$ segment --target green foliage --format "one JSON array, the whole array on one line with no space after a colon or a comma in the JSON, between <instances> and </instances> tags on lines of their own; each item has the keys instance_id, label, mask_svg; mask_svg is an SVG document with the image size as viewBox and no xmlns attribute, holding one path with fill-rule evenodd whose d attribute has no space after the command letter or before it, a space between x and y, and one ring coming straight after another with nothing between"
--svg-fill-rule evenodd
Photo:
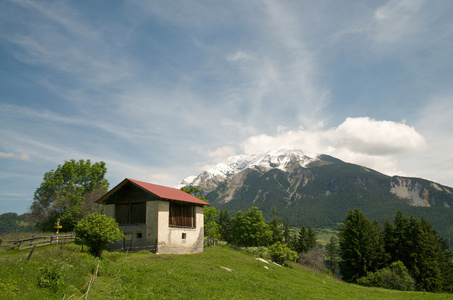
<instances>
[{"instance_id":1,"label":"green foliage","mask_svg":"<svg viewBox=\"0 0 453 300\"><path fill-rule=\"evenodd\" d=\"M27 232L34 232L38 230L31 223L27 222L27 218L28 214L17 215L16 213L5 213L0 215L0 234L16 233Z\"/></svg>"},{"instance_id":2,"label":"green foliage","mask_svg":"<svg viewBox=\"0 0 453 300\"><path fill-rule=\"evenodd\" d=\"M349 212L339 234L340 238L340 253L342 259L340 263L341 273L346 281L354 281L393 263L400 261L407 268L409 273L415 281L417 290L424 290L432 292L451 291L451 280L453 276L453 269L451 265L451 254L448 250L448 245L444 239L440 237L430 224L423 218L419 220L412 216L408 218L404 217L401 211L397 212L394 218L394 223L386 222L382 231L376 222L371 223L359 209ZM370 282L380 279L376 274L370 274L368 278L361 281ZM390 271L385 270L386 277Z\"/></svg>"},{"instance_id":3,"label":"green foliage","mask_svg":"<svg viewBox=\"0 0 453 300\"><path fill-rule=\"evenodd\" d=\"M223 240L231 243L233 241L232 230L232 221L230 216L229 215L228 211L220 211L219 219L218 221L219 227L219 231L220 235Z\"/></svg>"},{"instance_id":4,"label":"green foliage","mask_svg":"<svg viewBox=\"0 0 453 300\"><path fill-rule=\"evenodd\" d=\"M101 214L91 214L83 219L75 226L74 231L77 237L81 239L82 243L89 247L89 252L94 256L101 257L102 251L106 248L106 244L122 239L125 235L119 230L118 225L114 219Z\"/></svg>"},{"instance_id":5,"label":"green foliage","mask_svg":"<svg viewBox=\"0 0 453 300\"><path fill-rule=\"evenodd\" d=\"M269 245L272 240L272 232L269 227L265 222L263 217L262 212L255 207L252 207L244 213L241 211L237 212L237 216L232 218L232 243L238 246L250 247L251 246L265 246Z\"/></svg>"},{"instance_id":6,"label":"green foliage","mask_svg":"<svg viewBox=\"0 0 453 300\"><path fill-rule=\"evenodd\" d=\"M40 268L40 275L38 278L38 283L39 287L45 288L49 288L54 291L57 291L61 282L62 273L58 265L48 265Z\"/></svg>"},{"instance_id":7,"label":"green foliage","mask_svg":"<svg viewBox=\"0 0 453 300\"><path fill-rule=\"evenodd\" d=\"M78 162L74 160L65 161L64 165L58 165L57 169L45 173L42 183L35 192L34 196L34 200L31 206L31 212L30 219L35 222L44 231L48 231L53 230L56 223L57 218L60 218L60 225L63 226L62 231L72 231L76 223L85 216L91 213L100 211L100 207L94 202L107 191L109 185L108 181L104 178L107 170L103 161L92 164L90 160L79 160Z\"/></svg>"},{"instance_id":8,"label":"green foliage","mask_svg":"<svg viewBox=\"0 0 453 300\"><path fill-rule=\"evenodd\" d=\"M219 232L220 226L217 222L218 216L219 218L220 211L213 207L205 207L204 210L204 233L205 237L212 238L220 239L221 237L220 233Z\"/></svg>"},{"instance_id":9,"label":"green foliage","mask_svg":"<svg viewBox=\"0 0 453 300\"><path fill-rule=\"evenodd\" d=\"M341 273L345 281L354 282L359 278L367 275L368 272L374 272L382 265L383 249L383 244L381 240L380 226L376 223L370 222L360 209L355 209L349 211L339 233L340 254L341 258L340 265Z\"/></svg>"},{"instance_id":10,"label":"green foliage","mask_svg":"<svg viewBox=\"0 0 453 300\"><path fill-rule=\"evenodd\" d=\"M23 250L11 253L0 254L0 299L62 299L65 294L65 299L79 290L89 281L97 264L97 260L93 257L85 253L80 252L81 247L73 244L64 244L63 247L58 247L52 246L36 248L33 253L30 260L27 262L27 255L31 250ZM78 299L86 290L85 286L75 299Z\"/></svg>"},{"instance_id":11,"label":"green foliage","mask_svg":"<svg viewBox=\"0 0 453 300\"><path fill-rule=\"evenodd\" d=\"M272 212L272 218L270 222L268 224L270 229L272 233L272 239L271 244L274 244L278 242L283 242L282 226L281 219L276 216L276 211L277 211L275 207L273 207Z\"/></svg>"},{"instance_id":12,"label":"green foliage","mask_svg":"<svg viewBox=\"0 0 453 300\"><path fill-rule=\"evenodd\" d=\"M286 218L285 225L283 233L283 238L285 243L289 245L290 245L291 241L291 236L290 229L289 220L290 219Z\"/></svg>"},{"instance_id":13,"label":"green foliage","mask_svg":"<svg viewBox=\"0 0 453 300\"><path fill-rule=\"evenodd\" d=\"M396 262L392 263L389 267L381 269L375 272L371 272L366 276L358 279L357 283L364 286L375 287L381 287L389 289L399 290L406 291L411 291L415 289L415 283L414 279L410 276L408 270L400 260Z\"/></svg>"},{"instance_id":14,"label":"green foliage","mask_svg":"<svg viewBox=\"0 0 453 300\"><path fill-rule=\"evenodd\" d=\"M282 242L278 241L276 243L270 246L269 247L269 254L272 260L273 260L278 263L282 264L287 260L291 261L295 261L299 258L298 257L297 253L289 248L286 243L280 243Z\"/></svg>"},{"instance_id":15,"label":"green foliage","mask_svg":"<svg viewBox=\"0 0 453 300\"><path fill-rule=\"evenodd\" d=\"M384 228L385 246L390 262L399 261L403 262L416 281L417 289L436 292L442 290L448 290L451 285L451 279L453 274L446 265L450 263L451 258L446 241L438 235L429 222L423 218L419 220L412 216L408 218L403 215L401 211L398 211L394 218L393 225L387 222Z\"/></svg>"},{"instance_id":16,"label":"green foliage","mask_svg":"<svg viewBox=\"0 0 453 300\"><path fill-rule=\"evenodd\" d=\"M339 259L339 249L338 238L335 236L331 236L330 240L326 246L326 253L327 257L326 264L328 269L332 274L336 276L338 275Z\"/></svg>"},{"instance_id":17,"label":"green foliage","mask_svg":"<svg viewBox=\"0 0 453 300\"><path fill-rule=\"evenodd\" d=\"M309 251L311 249L317 246L316 237L316 235L312 227L308 227L308 231L305 226L302 226L299 232L299 235L297 241L296 247L296 251L299 253L305 253Z\"/></svg>"}]
</instances>

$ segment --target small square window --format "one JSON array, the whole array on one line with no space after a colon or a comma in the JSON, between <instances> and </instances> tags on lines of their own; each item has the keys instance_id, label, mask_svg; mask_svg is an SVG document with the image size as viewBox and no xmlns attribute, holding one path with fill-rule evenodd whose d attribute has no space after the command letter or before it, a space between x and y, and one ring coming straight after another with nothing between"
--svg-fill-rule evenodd
<instances>
[{"instance_id":1,"label":"small square window","mask_svg":"<svg viewBox=\"0 0 453 300\"><path fill-rule=\"evenodd\" d=\"M182 233L182 239L185 240L186 238L186 233Z\"/></svg>"},{"instance_id":2,"label":"small square window","mask_svg":"<svg viewBox=\"0 0 453 300\"><path fill-rule=\"evenodd\" d=\"M139 239L143 238L142 237L142 233L141 232L137 232L136 234L136 238Z\"/></svg>"}]
</instances>

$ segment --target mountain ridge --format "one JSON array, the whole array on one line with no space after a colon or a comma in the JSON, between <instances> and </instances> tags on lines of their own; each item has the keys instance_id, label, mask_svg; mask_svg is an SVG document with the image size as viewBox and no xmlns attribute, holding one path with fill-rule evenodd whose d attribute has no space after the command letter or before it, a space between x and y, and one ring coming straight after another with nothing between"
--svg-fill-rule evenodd
<instances>
[{"instance_id":1,"label":"mountain ridge","mask_svg":"<svg viewBox=\"0 0 453 300\"><path fill-rule=\"evenodd\" d=\"M435 182L420 178L397 176L389 176L367 167L349 163L325 154L307 154L300 150L280 148L263 154L255 155L241 155L230 158L230 164L222 164L180 183L180 185L195 185L201 188L202 193L211 204L218 209L234 212L255 206L262 210L265 216L269 217L274 206L277 210L278 217L288 219L292 226L309 225L315 227L334 226L343 220L348 210L352 208L361 208L370 218L374 218L382 223L395 215L396 210L400 209L406 214L412 214L416 217L425 217L445 236L449 236L449 244L453 245L453 189Z\"/></svg>"}]
</instances>

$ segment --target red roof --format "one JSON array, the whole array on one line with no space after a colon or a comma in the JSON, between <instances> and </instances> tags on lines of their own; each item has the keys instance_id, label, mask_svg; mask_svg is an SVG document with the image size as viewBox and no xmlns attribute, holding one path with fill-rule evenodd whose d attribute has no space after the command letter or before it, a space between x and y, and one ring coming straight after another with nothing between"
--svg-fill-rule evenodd
<instances>
[{"instance_id":1,"label":"red roof","mask_svg":"<svg viewBox=\"0 0 453 300\"><path fill-rule=\"evenodd\" d=\"M172 200L187 202L203 205L208 205L210 204L189 194L181 190L163 186L149 183L127 178L116 186L106 194L97 201L97 202L101 203L105 201L109 196L119 190L122 186L128 182L131 182L146 191L156 195L161 198L165 199Z\"/></svg>"}]
</instances>

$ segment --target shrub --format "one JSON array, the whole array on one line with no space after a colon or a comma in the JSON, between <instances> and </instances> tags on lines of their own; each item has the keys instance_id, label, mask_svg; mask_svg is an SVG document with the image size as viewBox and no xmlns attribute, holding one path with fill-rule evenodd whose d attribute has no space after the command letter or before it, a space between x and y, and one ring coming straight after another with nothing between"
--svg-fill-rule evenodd
<instances>
[{"instance_id":1,"label":"shrub","mask_svg":"<svg viewBox=\"0 0 453 300\"><path fill-rule=\"evenodd\" d=\"M41 272L40 276L38 278L38 285L41 287L45 288L49 288L55 291L58 290L59 285L61 281L61 272L60 268L56 265L49 265L44 267L40 268L40 272Z\"/></svg>"},{"instance_id":2,"label":"shrub","mask_svg":"<svg viewBox=\"0 0 453 300\"><path fill-rule=\"evenodd\" d=\"M114 219L101 214L91 214L83 219L75 226L74 230L77 237L81 239L82 243L89 247L89 252L94 256L100 257L103 250L106 248L107 244L121 239L124 237L123 233L119 230L118 225Z\"/></svg>"},{"instance_id":3,"label":"shrub","mask_svg":"<svg viewBox=\"0 0 453 300\"><path fill-rule=\"evenodd\" d=\"M321 271L325 271L326 269L325 264L324 266L323 251L322 249L318 247L314 247L304 253L303 252L299 254L299 263L306 266L309 266L316 269Z\"/></svg>"},{"instance_id":4,"label":"shrub","mask_svg":"<svg viewBox=\"0 0 453 300\"><path fill-rule=\"evenodd\" d=\"M415 289L415 283L413 279L409 274L407 269L401 261L393 262L389 267L381 269L375 272L371 272L367 274L367 276L358 279L357 283L364 286L383 287L383 288L406 291L411 291Z\"/></svg>"},{"instance_id":5,"label":"shrub","mask_svg":"<svg viewBox=\"0 0 453 300\"><path fill-rule=\"evenodd\" d=\"M297 253L289 248L286 244L280 242L276 242L276 243L268 247L269 254L272 259L273 260L278 263L283 264L285 260L287 260L296 261L298 257Z\"/></svg>"}]
</instances>

